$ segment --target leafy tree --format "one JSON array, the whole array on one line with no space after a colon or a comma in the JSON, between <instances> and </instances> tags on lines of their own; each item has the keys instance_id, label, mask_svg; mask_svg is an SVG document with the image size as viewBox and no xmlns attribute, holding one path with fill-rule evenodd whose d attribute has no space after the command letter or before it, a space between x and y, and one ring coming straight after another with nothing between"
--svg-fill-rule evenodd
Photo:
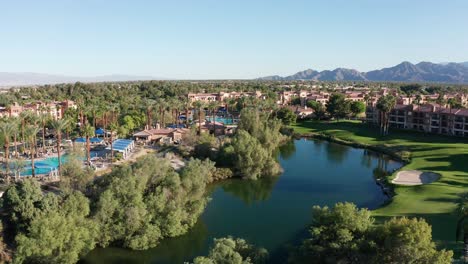
<instances>
[{"instance_id":1,"label":"leafy tree","mask_svg":"<svg viewBox=\"0 0 468 264\"><path fill-rule=\"evenodd\" d=\"M454 98L449 98L447 101L448 106L449 104L450 110L452 109L456 109L463 108L462 103L458 100Z\"/></svg>"},{"instance_id":2,"label":"leafy tree","mask_svg":"<svg viewBox=\"0 0 468 264\"><path fill-rule=\"evenodd\" d=\"M358 116L360 114L364 113L366 109L366 106L364 102L356 101L354 101L350 103L350 110L353 116Z\"/></svg>"},{"instance_id":3,"label":"leafy tree","mask_svg":"<svg viewBox=\"0 0 468 264\"><path fill-rule=\"evenodd\" d=\"M335 93L330 96L330 97L326 105L327 112L333 117L338 119L347 117L349 115L350 111L350 104L348 100L347 102L345 95L340 93Z\"/></svg>"},{"instance_id":4,"label":"leafy tree","mask_svg":"<svg viewBox=\"0 0 468 264\"><path fill-rule=\"evenodd\" d=\"M232 144L234 151L234 167L238 174L245 178L256 179L263 175L266 164L270 163L270 157L266 149L264 149L258 140L247 132L243 130L238 130L233 140Z\"/></svg>"},{"instance_id":5,"label":"leafy tree","mask_svg":"<svg viewBox=\"0 0 468 264\"><path fill-rule=\"evenodd\" d=\"M314 111L314 115L317 120L319 120L323 119L326 115L326 109L324 105L316 101L310 101L307 101L307 106L313 109Z\"/></svg>"},{"instance_id":6,"label":"leafy tree","mask_svg":"<svg viewBox=\"0 0 468 264\"><path fill-rule=\"evenodd\" d=\"M56 194L50 194L43 196L42 203L48 205L36 217L32 219L26 233L21 233L16 237L17 247L14 258L14 263L76 263L83 256L95 247L95 236L97 233L97 227L94 222L86 218L90 212L88 199L82 194L78 192L74 192L58 198Z\"/></svg>"},{"instance_id":7,"label":"leafy tree","mask_svg":"<svg viewBox=\"0 0 468 264\"><path fill-rule=\"evenodd\" d=\"M180 175L174 171L167 160L147 155L131 166L127 165L114 169L112 173L99 180L95 185L92 197L96 202L96 208L94 218L98 222L100 229L98 240L99 245L104 246L112 244L137 249L145 249L156 246L162 238L181 235L194 225L206 206L207 200L204 194L209 175L205 174L213 169L213 164L206 161L201 164L196 161L190 161Z\"/></svg>"},{"instance_id":8,"label":"leafy tree","mask_svg":"<svg viewBox=\"0 0 468 264\"><path fill-rule=\"evenodd\" d=\"M295 113L290 109L285 107L283 107L276 112L276 117L280 120L281 120L284 125L288 126L295 123L297 118Z\"/></svg>"},{"instance_id":9,"label":"leafy tree","mask_svg":"<svg viewBox=\"0 0 468 264\"><path fill-rule=\"evenodd\" d=\"M351 203L337 203L332 209L325 207L314 207L312 224L310 230L310 238L304 240L298 251L291 257L290 261L301 263L400 263L428 263L449 264L452 260L453 251L437 250L432 239L430 226L422 219L394 218L377 226L373 226L374 220L367 209L359 209Z\"/></svg>"},{"instance_id":10,"label":"leafy tree","mask_svg":"<svg viewBox=\"0 0 468 264\"><path fill-rule=\"evenodd\" d=\"M273 175L279 172L279 166L275 160L274 154L283 138L279 131L281 127L281 123L277 118L269 119L267 115L262 113L255 109L249 109L247 108L241 111L241 118L238 125L237 131L230 145L226 145L225 148L230 148L221 151L222 155L229 154L228 160L232 162L236 174L244 178L255 179L267 175Z\"/></svg>"},{"instance_id":11,"label":"leafy tree","mask_svg":"<svg viewBox=\"0 0 468 264\"><path fill-rule=\"evenodd\" d=\"M404 93L409 97L411 97L411 95L421 92L422 88L420 84L408 84L400 86L400 90Z\"/></svg>"},{"instance_id":12,"label":"leafy tree","mask_svg":"<svg viewBox=\"0 0 468 264\"><path fill-rule=\"evenodd\" d=\"M196 144L194 147L194 157L202 159L211 158L212 160L213 156L213 152L212 149L213 149L216 143L216 138L215 138L211 136L206 133L203 133L196 137Z\"/></svg>"},{"instance_id":13,"label":"leafy tree","mask_svg":"<svg viewBox=\"0 0 468 264\"><path fill-rule=\"evenodd\" d=\"M422 219L400 217L402 218L394 218L386 222L380 227L377 228L374 233L377 238L377 242L379 249L378 257L379 263L432 263L439 264L446 263L448 264L452 262L453 252L444 250L438 251L432 239L432 231L430 226Z\"/></svg>"},{"instance_id":14,"label":"leafy tree","mask_svg":"<svg viewBox=\"0 0 468 264\"><path fill-rule=\"evenodd\" d=\"M267 114L254 109L246 109L241 112L241 117L238 124L238 130L244 130L257 139L266 150L271 154L277 149L283 139L284 139L280 132L281 127L281 123L278 119L274 118L270 118Z\"/></svg>"},{"instance_id":15,"label":"leafy tree","mask_svg":"<svg viewBox=\"0 0 468 264\"><path fill-rule=\"evenodd\" d=\"M314 206L312 212L312 224L309 230L311 237L303 242L298 255L292 259L296 262L337 263L358 263L363 261L369 257L359 251L362 248L372 248L372 243L366 239L368 230L373 224L373 220L369 211L365 209L358 209L354 204L348 203L337 203L334 208Z\"/></svg>"},{"instance_id":16,"label":"leafy tree","mask_svg":"<svg viewBox=\"0 0 468 264\"><path fill-rule=\"evenodd\" d=\"M81 191L85 191L86 186L93 178L94 174L93 170L88 167L83 168L82 163L81 156L82 158L82 153L76 149L68 155L67 162L63 166L61 176L60 185L62 189L71 189Z\"/></svg>"},{"instance_id":17,"label":"leafy tree","mask_svg":"<svg viewBox=\"0 0 468 264\"><path fill-rule=\"evenodd\" d=\"M123 126L127 131L132 132L137 126L134 117L130 115L125 115L123 119Z\"/></svg>"},{"instance_id":18,"label":"leafy tree","mask_svg":"<svg viewBox=\"0 0 468 264\"><path fill-rule=\"evenodd\" d=\"M301 105L301 98L297 97L295 99L294 97L291 101L291 105Z\"/></svg>"},{"instance_id":19,"label":"leafy tree","mask_svg":"<svg viewBox=\"0 0 468 264\"><path fill-rule=\"evenodd\" d=\"M194 259L194 264L249 264L266 263L268 257L268 253L266 249L262 248L257 248L252 245L248 243L244 239L228 237L227 238L214 239L214 245L211 249L208 256L204 257L198 257Z\"/></svg>"},{"instance_id":20,"label":"leafy tree","mask_svg":"<svg viewBox=\"0 0 468 264\"><path fill-rule=\"evenodd\" d=\"M5 192L3 196L3 208L7 214L6 218L8 222L10 222L17 232L26 230L30 223L39 213L41 207L42 193L39 183L35 180L27 179L10 186Z\"/></svg>"},{"instance_id":21,"label":"leafy tree","mask_svg":"<svg viewBox=\"0 0 468 264\"><path fill-rule=\"evenodd\" d=\"M7 246L4 242L3 239L3 237L0 237L0 263L11 263L11 257L8 251ZM2 223L0 221L0 232L4 232Z\"/></svg>"}]
</instances>

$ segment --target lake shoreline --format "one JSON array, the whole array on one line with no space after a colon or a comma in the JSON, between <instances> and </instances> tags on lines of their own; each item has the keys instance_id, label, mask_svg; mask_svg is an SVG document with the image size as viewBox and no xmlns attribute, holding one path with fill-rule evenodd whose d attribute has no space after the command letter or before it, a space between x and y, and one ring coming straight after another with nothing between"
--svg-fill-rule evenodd
<instances>
[{"instance_id":1,"label":"lake shoreline","mask_svg":"<svg viewBox=\"0 0 468 264\"><path fill-rule=\"evenodd\" d=\"M375 178L375 182L382 189L383 193L387 195L389 199L380 207L382 207L391 202L393 198L396 194L394 190L394 184L390 180L396 172L397 172L402 168L410 163L411 161L410 159L406 158L390 149L383 146L375 146L358 142L346 140L322 133L315 133L311 132L306 134L296 133L294 134L293 138L298 139L302 138L322 140L342 145L349 146L355 148L371 150L380 154L388 155L390 157L398 161L403 163L403 166L396 170L392 172L392 174L385 177L379 178Z\"/></svg>"}]
</instances>

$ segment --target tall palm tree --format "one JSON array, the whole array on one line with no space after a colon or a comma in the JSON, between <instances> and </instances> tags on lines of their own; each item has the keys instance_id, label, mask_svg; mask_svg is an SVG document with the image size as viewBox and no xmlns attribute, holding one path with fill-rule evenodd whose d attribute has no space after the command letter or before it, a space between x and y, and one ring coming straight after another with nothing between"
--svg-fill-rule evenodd
<instances>
[{"instance_id":1,"label":"tall palm tree","mask_svg":"<svg viewBox=\"0 0 468 264\"><path fill-rule=\"evenodd\" d=\"M417 93L419 94L416 94L415 100L414 100L418 106L419 105L420 105L423 99L421 95L422 94Z\"/></svg>"},{"instance_id":2,"label":"tall palm tree","mask_svg":"<svg viewBox=\"0 0 468 264\"><path fill-rule=\"evenodd\" d=\"M443 132L442 131L442 115L443 105L445 108L445 105L447 101L445 99L445 95L442 93L441 92L436 100L436 103L439 105L438 109L439 125L439 133Z\"/></svg>"},{"instance_id":3,"label":"tall palm tree","mask_svg":"<svg viewBox=\"0 0 468 264\"><path fill-rule=\"evenodd\" d=\"M22 111L19 116L19 117L21 121L21 140L24 144L25 140L25 127L29 120L34 114L30 111L29 110L25 111Z\"/></svg>"},{"instance_id":4,"label":"tall palm tree","mask_svg":"<svg viewBox=\"0 0 468 264\"><path fill-rule=\"evenodd\" d=\"M36 153L37 137L37 133L41 130L40 127L39 127L32 125L28 125L25 130L26 132L26 136L28 143L29 141L31 157L31 162L32 176L35 177L35 157Z\"/></svg>"},{"instance_id":5,"label":"tall palm tree","mask_svg":"<svg viewBox=\"0 0 468 264\"><path fill-rule=\"evenodd\" d=\"M90 138L92 138L95 134L95 128L90 125L91 124L87 124L83 127L82 131L83 135L86 139L86 145L87 161L89 166L91 165L90 148Z\"/></svg>"},{"instance_id":6,"label":"tall palm tree","mask_svg":"<svg viewBox=\"0 0 468 264\"><path fill-rule=\"evenodd\" d=\"M46 125L51 119L50 115L45 113L43 113L38 116L39 123L41 124L42 130L42 151L44 152L46 151L45 146L45 137Z\"/></svg>"},{"instance_id":7,"label":"tall palm tree","mask_svg":"<svg viewBox=\"0 0 468 264\"><path fill-rule=\"evenodd\" d=\"M9 169L10 171L9 160L9 155L10 141L16 129L14 124L10 122L4 122L0 123L0 135L2 138L4 143L5 153L6 173L6 181L9 182L10 180Z\"/></svg>"},{"instance_id":8,"label":"tall palm tree","mask_svg":"<svg viewBox=\"0 0 468 264\"><path fill-rule=\"evenodd\" d=\"M233 124L234 122L234 116L232 112L231 114L232 109L234 109L236 107L237 101L235 98L229 98L226 102L226 113L231 116L231 120Z\"/></svg>"},{"instance_id":9,"label":"tall palm tree","mask_svg":"<svg viewBox=\"0 0 468 264\"><path fill-rule=\"evenodd\" d=\"M174 108L175 106L176 127L179 127L180 123L180 116L181 110L185 109L184 108L184 106L183 102L178 99L176 99Z\"/></svg>"},{"instance_id":10,"label":"tall palm tree","mask_svg":"<svg viewBox=\"0 0 468 264\"><path fill-rule=\"evenodd\" d=\"M196 101L194 104L194 105L198 112L198 120L199 122L198 133L201 134L201 112L204 106L204 102L200 101Z\"/></svg>"},{"instance_id":11,"label":"tall palm tree","mask_svg":"<svg viewBox=\"0 0 468 264\"><path fill-rule=\"evenodd\" d=\"M55 132L56 141L56 145L58 157L58 168L59 176L61 173L61 150L62 132L68 128L71 122L67 119L60 119L58 120L54 120L51 124Z\"/></svg>"},{"instance_id":12,"label":"tall palm tree","mask_svg":"<svg viewBox=\"0 0 468 264\"><path fill-rule=\"evenodd\" d=\"M113 133L118 130L118 124L116 122L112 122L114 123L111 123L109 128L110 132L110 137L111 153L111 164L113 163L114 157L113 140Z\"/></svg>"},{"instance_id":13,"label":"tall palm tree","mask_svg":"<svg viewBox=\"0 0 468 264\"><path fill-rule=\"evenodd\" d=\"M387 95L379 98L379 99L376 106L379 111L381 115L380 121L381 125L381 132L383 136L388 135L388 131L389 123L388 116L391 110L395 107L396 103L396 98L392 95Z\"/></svg>"},{"instance_id":14,"label":"tall palm tree","mask_svg":"<svg viewBox=\"0 0 468 264\"><path fill-rule=\"evenodd\" d=\"M150 99L145 99L143 102L144 109L146 113L146 129L150 129L152 124L152 113L154 104L154 100Z\"/></svg>"},{"instance_id":15,"label":"tall palm tree","mask_svg":"<svg viewBox=\"0 0 468 264\"><path fill-rule=\"evenodd\" d=\"M466 262L468 262L468 192L461 194L458 204L457 210L459 217L459 219L457 223L457 240L463 240L464 244L463 254L465 263Z\"/></svg>"},{"instance_id":16,"label":"tall palm tree","mask_svg":"<svg viewBox=\"0 0 468 264\"><path fill-rule=\"evenodd\" d=\"M207 107L210 112L211 117L212 121L213 129L213 135L216 136L215 116L215 111L216 111L218 107L218 103L215 101L213 101L209 103Z\"/></svg>"},{"instance_id":17,"label":"tall palm tree","mask_svg":"<svg viewBox=\"0 0 468 264\"><path fill-rule=\"evenodd\" d=\"M9 122L13 125L14 129L13 136L13 142L15 150L15 157L17 158L19 157L18 144L18 135L19 131L20 121L18 117L10 117L9 119L8 117L8 122Z\"/></svg>"}]
</instances>

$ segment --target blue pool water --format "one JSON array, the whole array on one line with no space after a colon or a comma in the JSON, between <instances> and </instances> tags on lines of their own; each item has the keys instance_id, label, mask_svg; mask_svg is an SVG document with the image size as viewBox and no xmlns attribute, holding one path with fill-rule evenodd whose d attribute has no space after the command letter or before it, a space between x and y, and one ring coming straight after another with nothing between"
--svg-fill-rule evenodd
<instances>
[{"instance_id":1,"label":"blue pool water","mask_svg":"<svg viewBox=\"0 0 468 264\"><path fill-rule=\"evenodd\" d=\"M217 117L219 116L215 117L215 121L227 125L237 124L238 123L238 119L235 119L223 117ZM206 117L206 120L211 121L212 121L212 117Z\"/></svg>"},{"instance_id":2,"label":"blue pool water","mask_svg":"<svg viewBox=\"0 0 468 264\"><path fill-rule=\"evenodd\" d=\"M48 174L52 171L58 168L58 157L50 157L45 159L39 160L35 160L35 173L36 175L43 174ZM21 172L21 176L31 176L32 174L31 162L32 161L28 160L24 168ZM61 158L62 164L66 163L67 159L68 159L68 155L64 154L66 155L61 156ZM97 155L95 151L91 151L91 154L90 152L91 157L95 157ZM83 160L87 159L83 156ZM10 165L13 169L14 165Z\"/></svg>"},{"instance_id":3,"label":"blue pool water","mask_svg":"<svg viewBox=\"0 0 468 264\"><path fill-rule=\"evenodd\" d=\"M47 174L59 167L58 166L58 158L56 157L52 157L41 160L35 161L35 174ZM21 171L21 176L28 176L32 175L31 161L27 161L25 168ZM62 164L67 161L67 155L61 156Z\"/></svg>"}]
</instances>

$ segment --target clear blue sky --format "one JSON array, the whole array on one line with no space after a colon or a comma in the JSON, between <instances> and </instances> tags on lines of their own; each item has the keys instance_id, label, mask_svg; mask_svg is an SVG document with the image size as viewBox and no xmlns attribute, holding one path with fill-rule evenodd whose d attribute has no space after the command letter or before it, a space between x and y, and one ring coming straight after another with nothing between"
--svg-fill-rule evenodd
<instances>
[{"instance_id":1,"label":"clear blue sky","mask_svg":"<svg viewBox=\"0 0 468 264\"><path fill-rule=\"evenodd\" d=\"M0 0L0 71L17 72L35 72L81 76L90 76L112 74L148 75L157 77L202 79L209 78L250 78L273 74L286 75L308 68L320 70L347 67L363 71L394 65L402 61L421 62L468 61L468 1L396 0L325 0L321 1L203 0L132 1L106 0L29 0Z\"/></svg>"}]
</instances>

